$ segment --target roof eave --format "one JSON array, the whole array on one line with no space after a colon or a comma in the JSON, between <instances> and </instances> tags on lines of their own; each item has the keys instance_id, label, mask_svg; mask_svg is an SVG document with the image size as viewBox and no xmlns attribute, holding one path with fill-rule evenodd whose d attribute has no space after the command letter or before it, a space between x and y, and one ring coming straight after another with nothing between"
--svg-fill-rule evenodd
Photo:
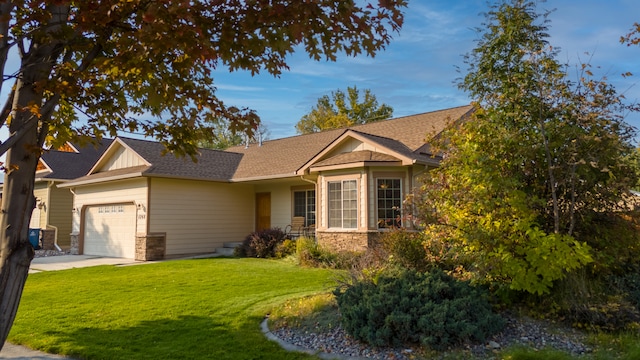
<instances>
[{"instance_id":1,"label":"roof eave","mask_svg":"<svg viewBox=\"0 0 640 360\"><path fill-rule=\"evenodd\" d=\"M219 182L224 182L229 183L232 181L227 178L213 178L209 177L205 178L201 177L183 176L174 175L168 174L162 174L144 173L143 176L151 178L160 178L167 179L186 180L198 181Z\"/></svg>"},{"instance_id":2,"label":"roof eave","mask_svg":"<svg viewBox=\"0 0 640 360\"><path fill-rule=\"evenodd\" d=\"M329 165L323 166L313 166L309 168L310 173L324 171L336 170L358 168L375 166L379 167L388 166L400 166L407 165L400 161L362 161L360 162L356 162L344 164Z\"/></svg>"},{"instance_id":3,"label":"roof eave","mask_svg":"<svg viewBox=\"0 0 640 360\"><path fill-rule=\"evenodd\" d=\"M143 177L144 176L143 172L134 172L136 173L123 174L109 177L89 179L82 180L76 181L70 181L57 185L58 188L63 188L81 186L94 184L112 181L123 180L139 177Z\"/></svg>"},{"instance_id":4,"label":"roof eave","mask_svg":"<svg viewBox=\"0 0 640 360\"><path fill-rule=\"evenodd\" d=\"M241 178L232 178L230 182L246 182L264 180L272 180L289 178L296 177L300 175L297 170L297 172L292 173L288 174L282 174L270 175L253 177Z\"/></svg>"}]
</instances>

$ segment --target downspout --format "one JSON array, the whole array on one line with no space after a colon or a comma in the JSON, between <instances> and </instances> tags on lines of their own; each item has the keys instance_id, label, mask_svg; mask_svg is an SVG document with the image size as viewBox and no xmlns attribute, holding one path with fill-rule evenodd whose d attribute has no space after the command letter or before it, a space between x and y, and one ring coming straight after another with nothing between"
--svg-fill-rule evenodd
<instances>
[{"instance_id":1,"label":"downspout","mask_svg":"<svg viewBox=\"0 0 640 360\"><path fill-rule=\"evenodd\" d=\"M304 175L302 175L300 176L301 180L314 184L317 188L317 182L316 182L312 180L306 179L305 180Z\"/></svg>"},{"instance_id":2,"label":"downspout","mask_svg":"<svg viewBox=\"0 0 640 360\"><path fill-rule=\"evenodd\" d=\"M58 229L56 226L52 225L49 224L49 212L48 210L47 215L46 228L50 228L54 229L55 233L54 238L54 247L55 247L57 251L61 252L62 250L59 246L57 242L58 240ZM49 192L48 190L47 193L48 198L46 203L49 204L49 208L51 208L51 202L50 200L51 188L55 182L52 181L48 183Z\"/></svg>"},{"instance_id":3,"label":"downspout","mask_svg":"<svg viewBox=\"0 0 640 360\"><path fill-rule=\"evenodd\" d=\"M75 214L75 210L74 212L73 209L76 209L75 204L75 200L77 196L77 195L74 190L74 188L70 187L69 190L72 193L73 197L73 204L72 213ZM79 233L81 228L82 228L82 225L79 225L78 233ZM74 230L72 224L72 234ZM73 218L73 215L72 216ZM73 222L73 219L72 220ZM56 245L57 247L57 244Z\"/></svg>"}]
</instances>

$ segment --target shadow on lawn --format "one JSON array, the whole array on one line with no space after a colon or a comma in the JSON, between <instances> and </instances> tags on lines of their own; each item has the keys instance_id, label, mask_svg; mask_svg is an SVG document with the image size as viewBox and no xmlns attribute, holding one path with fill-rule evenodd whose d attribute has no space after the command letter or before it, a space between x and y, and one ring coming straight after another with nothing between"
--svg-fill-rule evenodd
<instances>
[{"instance_id":1,"label":"shadow on lawn","mask_svg":"<svg viewBox=\"0 0 640 360\"><path fill-rule=\"evenodd\" d=\"M143 322L136 326L123 328L107 329L86 328L64 335L59 342L69 344L69 348L73 349L69 356L88 359L257 359L294 359L309 358L301 354L285 352L276 344L267 340L260 331L259 326L261 319L257 317L250 317L240 324L228 324L222 319L193 316L184 316L177 319L171 319ZM231 328L236 325L240 328Z\"/></svg>"}]
</instances>

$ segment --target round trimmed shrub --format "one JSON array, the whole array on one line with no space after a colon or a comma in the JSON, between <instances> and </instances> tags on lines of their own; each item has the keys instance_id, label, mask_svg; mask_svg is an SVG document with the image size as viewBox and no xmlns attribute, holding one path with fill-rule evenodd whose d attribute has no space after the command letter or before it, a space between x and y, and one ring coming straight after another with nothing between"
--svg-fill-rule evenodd
<instances>
[{"instance_id":1,"label":"round trimmed shrub","mask_svg":"<svg viewBox=\"0 0 640 360\"><path fill-rule=\"evenodd\" d=\"M279 228L271 228L251 233L246 237L241 246L237 247L234 252L235 256L246 257L273 258L281 253L276 251L279 250L279 246L282 245L287 235Z\"/></svg>"},{"instance_id":2,"label":"round trimmed shrub","mask_svg":"<svg viewBox=\"0 0 640 360\"><path fill-rule=\"evenodd\" d=\"M360 282L343 290L339 288L334 291L342 317L342 323L346 331L355 338L377 346L400 346L407 343L419 343L430 348L438 350L467 341L484 341L487 337L501 330L504 325L502 318L492 312L486 292L469 284L455 279L437 268L427 273L410 270L381 275L376 282Z\"/></svg>"}]
</instances>

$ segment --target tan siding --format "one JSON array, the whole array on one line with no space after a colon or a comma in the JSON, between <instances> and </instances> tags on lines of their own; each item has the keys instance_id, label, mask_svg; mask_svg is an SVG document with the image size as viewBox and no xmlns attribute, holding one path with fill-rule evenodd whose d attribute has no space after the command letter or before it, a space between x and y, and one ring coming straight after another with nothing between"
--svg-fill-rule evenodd
<instances>
[{"instance_id":1,"label":"tan siding","mask_svg":"<svg viewBox=\"0 0 640 360\"><path fill-rule=\"evenodd\" d=\"M328 158L334 156L338 154L359 151L363 151L367 150L375 152L388 153L388 152L373 144L369 143L365 143L357 139L350 138L338 146L332 151L328 154L322 158Z\"/></svg>"},{"instance_id":2,"label":"tan siding","mask_svg":"<svg viewBox=\"0 0 640 360\"><path fill-rule=\"evenodd\" d=\"M143 159L139 157L136 153L124 147L119 147L116 151L114 155L110 157L108 161L101 167L100 171L106 171L119 169L138 166L146 164Z\"/></svg>"},{"instance_id":3,"label":"tan siding","mask_svg":"<svg viewBox=\"0 0 640 360\"><path fill-rule=\"evenodd\" d=\"M150 179L149 233L166 233L166 256L173 256L185 254L213 252L225 242L241 241L254 229L254 193L252 185L232 184L165 179Z\"/></svg>"},{"instance_id":4,"label":"tan siding","mask_svg":"<svg viewBox=\"0 0 640 360\"><path fill-rule=\"evenodd\" d=\"M30 226L32 228L44 228L46 224L48 206L47 201L48 197L48 190L46 182L41 182L34 185L34 195L36 199L36 206L33 211ZM45 202L46 206L39 208L37 205L42 202ZM39 221L37 220L38 216L39 212Z\"/></svg>"},{"instance_id":5,"label":"tan siding","mask_svg":"<svg viewBox=\"0 0 640 360\"><path fill-rule=\"evenodd\" d=\"M140 205L136 222L136 232L146 234L146 222L147 217L145 211L147 207L147 181L143 178L110 182L105 184L100 184L77 187L75 190L74 207L79 210L85 206L105 204L131 203L133 202ZM73 233L79 233L80 229L80 211L73 212Z\"/></svg>"},{"instance_id":6,"label":"tan siding","mask_svg":"<svg viewBox=\"0 0 640 360\"><path fill-rule=\"evenodd\" d=\"M57 241L59 246L63 248L69 248L70 244L70 235L72 231L72 218L73 196L68 188L59 188L52 186L49 193L49 200L47 204L47 208L48 216L47 225L51 225L57 227Z\"/></svg>"}]
</instances>

